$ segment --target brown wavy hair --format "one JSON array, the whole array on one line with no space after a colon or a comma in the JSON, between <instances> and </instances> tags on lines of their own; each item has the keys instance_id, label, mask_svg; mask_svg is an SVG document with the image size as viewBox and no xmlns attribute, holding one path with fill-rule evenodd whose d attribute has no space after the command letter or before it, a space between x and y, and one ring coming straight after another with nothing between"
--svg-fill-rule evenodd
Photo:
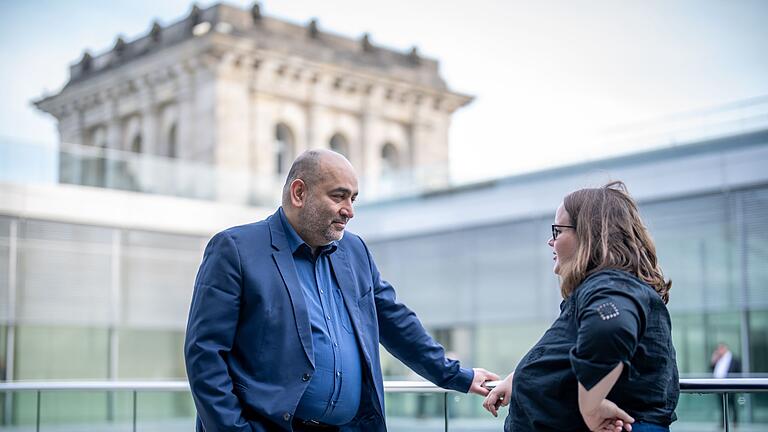
<instances>
[{"instance_id":1,"label":"brown wavy hair","mask_svg":"<svg viewBox=\"0 0 768 432\"><path fill-rule=\"evenodd\" d=\"M629 194L625 184L620 181L613 181L600 188L588 188L575 191L567 195L562 202L575 227L578 243L575 258L560 269L562 298L568 297L588 276L604 269L617 269L631 273L655 289L665 303L669 301L670 280L665 279L657 260L656 248L646 227L642 221L636 203Z\"/></svg>"}]
</instances>

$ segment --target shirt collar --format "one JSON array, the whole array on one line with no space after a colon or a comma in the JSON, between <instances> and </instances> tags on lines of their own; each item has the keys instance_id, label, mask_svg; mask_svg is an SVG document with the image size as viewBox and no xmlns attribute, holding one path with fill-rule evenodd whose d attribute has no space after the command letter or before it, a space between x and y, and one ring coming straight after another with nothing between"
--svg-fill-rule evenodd
<instances>
[{"instance_id":1,"label":"shirt collar","mask_svg":"<svg viewBox=\"0 0 768 432\"><path fill-rule=\"evenodd\" d=\"M306 249L311 254L312 249L297 233L288 220L281 206L279 209L279 216L283 226L291 252L295 254L302 249ZM320 254L330 254L336 251L338 245L336 240L327 245L321 246L319 250Z\"/></svg>"}]
</instances>

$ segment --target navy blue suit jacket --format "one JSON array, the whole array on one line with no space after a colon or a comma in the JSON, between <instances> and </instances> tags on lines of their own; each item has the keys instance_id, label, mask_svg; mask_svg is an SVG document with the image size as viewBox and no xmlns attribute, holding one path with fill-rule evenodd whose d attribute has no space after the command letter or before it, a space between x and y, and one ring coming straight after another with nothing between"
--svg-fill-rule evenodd
<instances>
[{"instance_id":1,"label":"navy blue suit jacket","mask_svg":"<svg viewBox=\"0 0 768 432\"><path fill-rule=\"evenodd\" d=\"M188 377L198 414L197 431L261 431L291 430L292 417L313 373L313 350L309 314L280 218L276 213L263 221L228 229L215 235L208 244L195 283L185 342L185 358ZM473 377L473 372L446 358L443 348L429 336L414 313L396 300L394 288L381 278L370 253L360 237L347 231L331 258L331 262L353 325L364 365L360 407L354 420L341 429L347 431L385 431L383 386L378 347L379 343L416 372L439 386L467 393Z\"/></svg>"}]
</instances>

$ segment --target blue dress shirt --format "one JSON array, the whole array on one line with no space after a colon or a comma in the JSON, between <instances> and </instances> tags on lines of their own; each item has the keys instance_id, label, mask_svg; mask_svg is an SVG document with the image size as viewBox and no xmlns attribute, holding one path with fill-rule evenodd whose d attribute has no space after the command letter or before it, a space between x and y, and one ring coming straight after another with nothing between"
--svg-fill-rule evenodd
<instances>
[{"instance_id":1,"label":"blue dress shirt","mask_svg":"<svg viewBox=\"0 0 768 432\"><path fill-rule=\"evenodd\" d=\"M362 369L359 349L349 315L344 303L340 288L332 270L330 255L336 251L337 246L336 242L319 248L316 256L313 255L312 248L302 240L287 220L281 207L279 213L292 252L297 274L309 312L312 336L315 371L299 403L294 416L306 420L313 420L334 425L343 425L352 420L356 414L359 406L362 382Z\"/></svg>"}]
</instances>

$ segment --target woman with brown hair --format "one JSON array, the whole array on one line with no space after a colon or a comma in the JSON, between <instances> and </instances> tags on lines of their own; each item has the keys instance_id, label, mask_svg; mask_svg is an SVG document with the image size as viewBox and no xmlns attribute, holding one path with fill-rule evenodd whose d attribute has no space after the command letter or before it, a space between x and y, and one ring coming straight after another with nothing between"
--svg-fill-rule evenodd
<instances>
[{"instance_id":1,"label":"woman with brown hair","mask_svg":"<svg viewBox=\"0 0 768 432\"><path fill-rule=\"evenodd\" d=\"M483 406L496 417L499 407L510 405L504 431L509 432L534 431L669 431L669 424L674 421L679 392L679 382L667 303L671 282L665 279L658 263L654 244L640 217L636 204L622 182L612 182L603 187L577 190L566 196L556 212L549 245L553 249L554 271L559 277L563 300L559 317L518 364L515 370L486 397Z\"/></svg>"}]
</instances>

